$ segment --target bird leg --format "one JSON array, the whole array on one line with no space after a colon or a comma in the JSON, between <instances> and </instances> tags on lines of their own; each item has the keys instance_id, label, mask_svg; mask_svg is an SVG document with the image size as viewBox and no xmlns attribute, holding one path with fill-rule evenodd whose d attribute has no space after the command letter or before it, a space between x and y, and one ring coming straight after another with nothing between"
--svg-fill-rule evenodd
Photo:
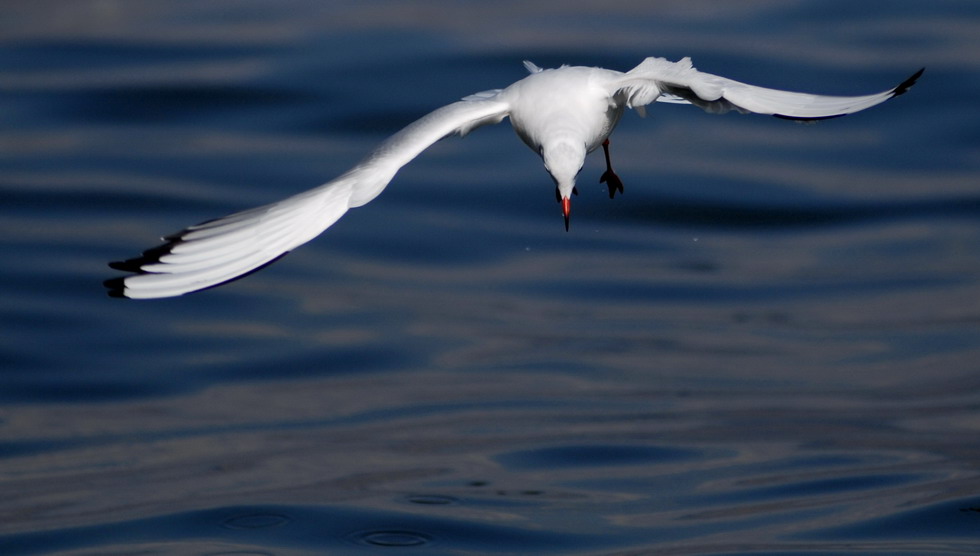
<instances>
[{"instance_id":1,"label":"bird leg","mask_svg":"<svg viewBox=\"0 0 980 556\"><path fill-rule=\"evenodd\" d=\"M621 180L611 167L609 152L609 140L607 137L602 144L604 152L606 164L606 170L600 177L600 183L606 183L609 193L610 198L614 198L617 189L620 193L624 193L624 187Z\"/></svg>"}]
</instances>

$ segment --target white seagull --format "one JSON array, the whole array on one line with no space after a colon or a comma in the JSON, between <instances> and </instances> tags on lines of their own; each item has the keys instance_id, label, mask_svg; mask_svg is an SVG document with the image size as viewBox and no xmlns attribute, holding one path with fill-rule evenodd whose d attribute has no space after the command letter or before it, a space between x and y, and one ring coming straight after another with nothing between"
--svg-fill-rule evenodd
<instances>
[{"instance_id":1,"label":"white seagull","mask_svg":"<svg viewBox=\"0 0 980 556\"><path fill-rule=\"evenodd\" d=\"M431 112L390 137L352 169L332 181L277 202L195 225L163 239L165 243L129 260L110 263L110 267L134 274L105 281L111 297L154 298L170 297L209 288L240 278L269 264L312 239L336 222L348 209L369 203L388 185L399 169L440 139L455 133L461 136L480 126L499 123L508 116L516 133L540 158L554 181L567 231L570 212L570 196L576 192L575 181L587 154L603 146L607 168L600 181L606 183L611 198L624 187L609 163L608 138L627 107L645 115L645 106L655 101L695 105L710 113L749 112L796 120L818 120L846 115L872 107L907 91L923 72L923 68L891 90L865 96L827 96L783 91L754 86L696 70L687 56L676 63L651 56L627 73L601 68L564 66L556 69L542 69L529 62L524 63L531 74L505 88L480 92Z\"/></svg>"}]
</instances>

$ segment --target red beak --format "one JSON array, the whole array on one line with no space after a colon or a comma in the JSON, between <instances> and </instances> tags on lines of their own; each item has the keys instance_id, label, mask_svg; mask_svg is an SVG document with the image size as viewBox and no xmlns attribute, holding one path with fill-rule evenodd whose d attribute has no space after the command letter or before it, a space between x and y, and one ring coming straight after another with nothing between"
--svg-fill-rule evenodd
<instances>
[{"instance_id":1,"label":"red beak","mask_svg":"<svg viewBox=\"0 0 980 556\"><path fill-rule=\"evenodd\" d=\"M562 213L563 213L566 231L567 232L569 228L569 222L571 207L571 203L569 197L563 197L561 200Z\"/></svg>"}]
</instances>

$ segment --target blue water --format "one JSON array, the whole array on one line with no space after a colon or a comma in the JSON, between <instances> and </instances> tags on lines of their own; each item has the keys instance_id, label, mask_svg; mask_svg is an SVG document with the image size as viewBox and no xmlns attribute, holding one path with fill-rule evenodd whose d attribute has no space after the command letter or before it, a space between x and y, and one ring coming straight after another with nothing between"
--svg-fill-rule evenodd
<instances>
[{"instance_id":1,"label":"blue water","mask_svg":"<svg viewBox=\"0 0 980 556\"><path fill-rule=\"evenodd\" d=\"M434 2L33 2L4 7L0 34L0 554L582 554L597 555L976 554L980 547L980 7L975 2ZM342 173L385 137L430 110L476 91L505 86L524 75L521 60L630 68L649 55L693 58L699 69L770 87L858 95L890 88L924 65L927 73L908 94L862 114L806 126L761 116L713 116L685 106L654 105L645 120L628 113L613 138L612 151L626 193L610 201L599 181L601 153L587 160L567 234L542 165L505 124L441 142L403 169L377 201L350 213L320 238L246 280L177 299L141 302L108 298L100 282L116 274L105 263L130 257L184 226L297 193Z\"/></svg>"}]
</instances>

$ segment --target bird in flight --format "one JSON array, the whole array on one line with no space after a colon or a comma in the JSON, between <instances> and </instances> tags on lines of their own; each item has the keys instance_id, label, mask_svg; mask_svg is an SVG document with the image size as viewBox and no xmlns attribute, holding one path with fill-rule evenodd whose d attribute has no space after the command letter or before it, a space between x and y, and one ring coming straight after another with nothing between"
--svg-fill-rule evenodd
<instances>
[{"instance_id":1,"label":"bird in flight","mask_svg":"<svg viewBox=\"0 0 980 556\"><path fill-rule=\"evenodd\" d=\"M165 243L129 260L110 263L111 268L131 273L105 281L109 296L135 298L172 297L217 286L242 277L269 264L313 238L335 223L348 209L369 203L385 188L399 169L437 141L452 134L463 136L474 129L510 118L511 125L524 143L542 158L545 168L553 180L567 232L571 210L571 196L577 193L575 181L587 154L603 146L607 168L599 180L607 186L610 198L625 188L609 162L609 137L627 107L644 116L646 106L656 101L697 106L711 113L737 112L764 114L792 120L812 121L837 117L864 110L906 92L923 73L924 67L891 90L860 96L827 96L777 90L750 85L694 69L689 57L673 63L663 58L649 57L627 72L591 67L564 66L546 70L525 61L529 75L505 88L479 92L431 112L390 137L353 168L330 182L280 201L198 224L163 238Z\"/></svg>"}]
</instances>

